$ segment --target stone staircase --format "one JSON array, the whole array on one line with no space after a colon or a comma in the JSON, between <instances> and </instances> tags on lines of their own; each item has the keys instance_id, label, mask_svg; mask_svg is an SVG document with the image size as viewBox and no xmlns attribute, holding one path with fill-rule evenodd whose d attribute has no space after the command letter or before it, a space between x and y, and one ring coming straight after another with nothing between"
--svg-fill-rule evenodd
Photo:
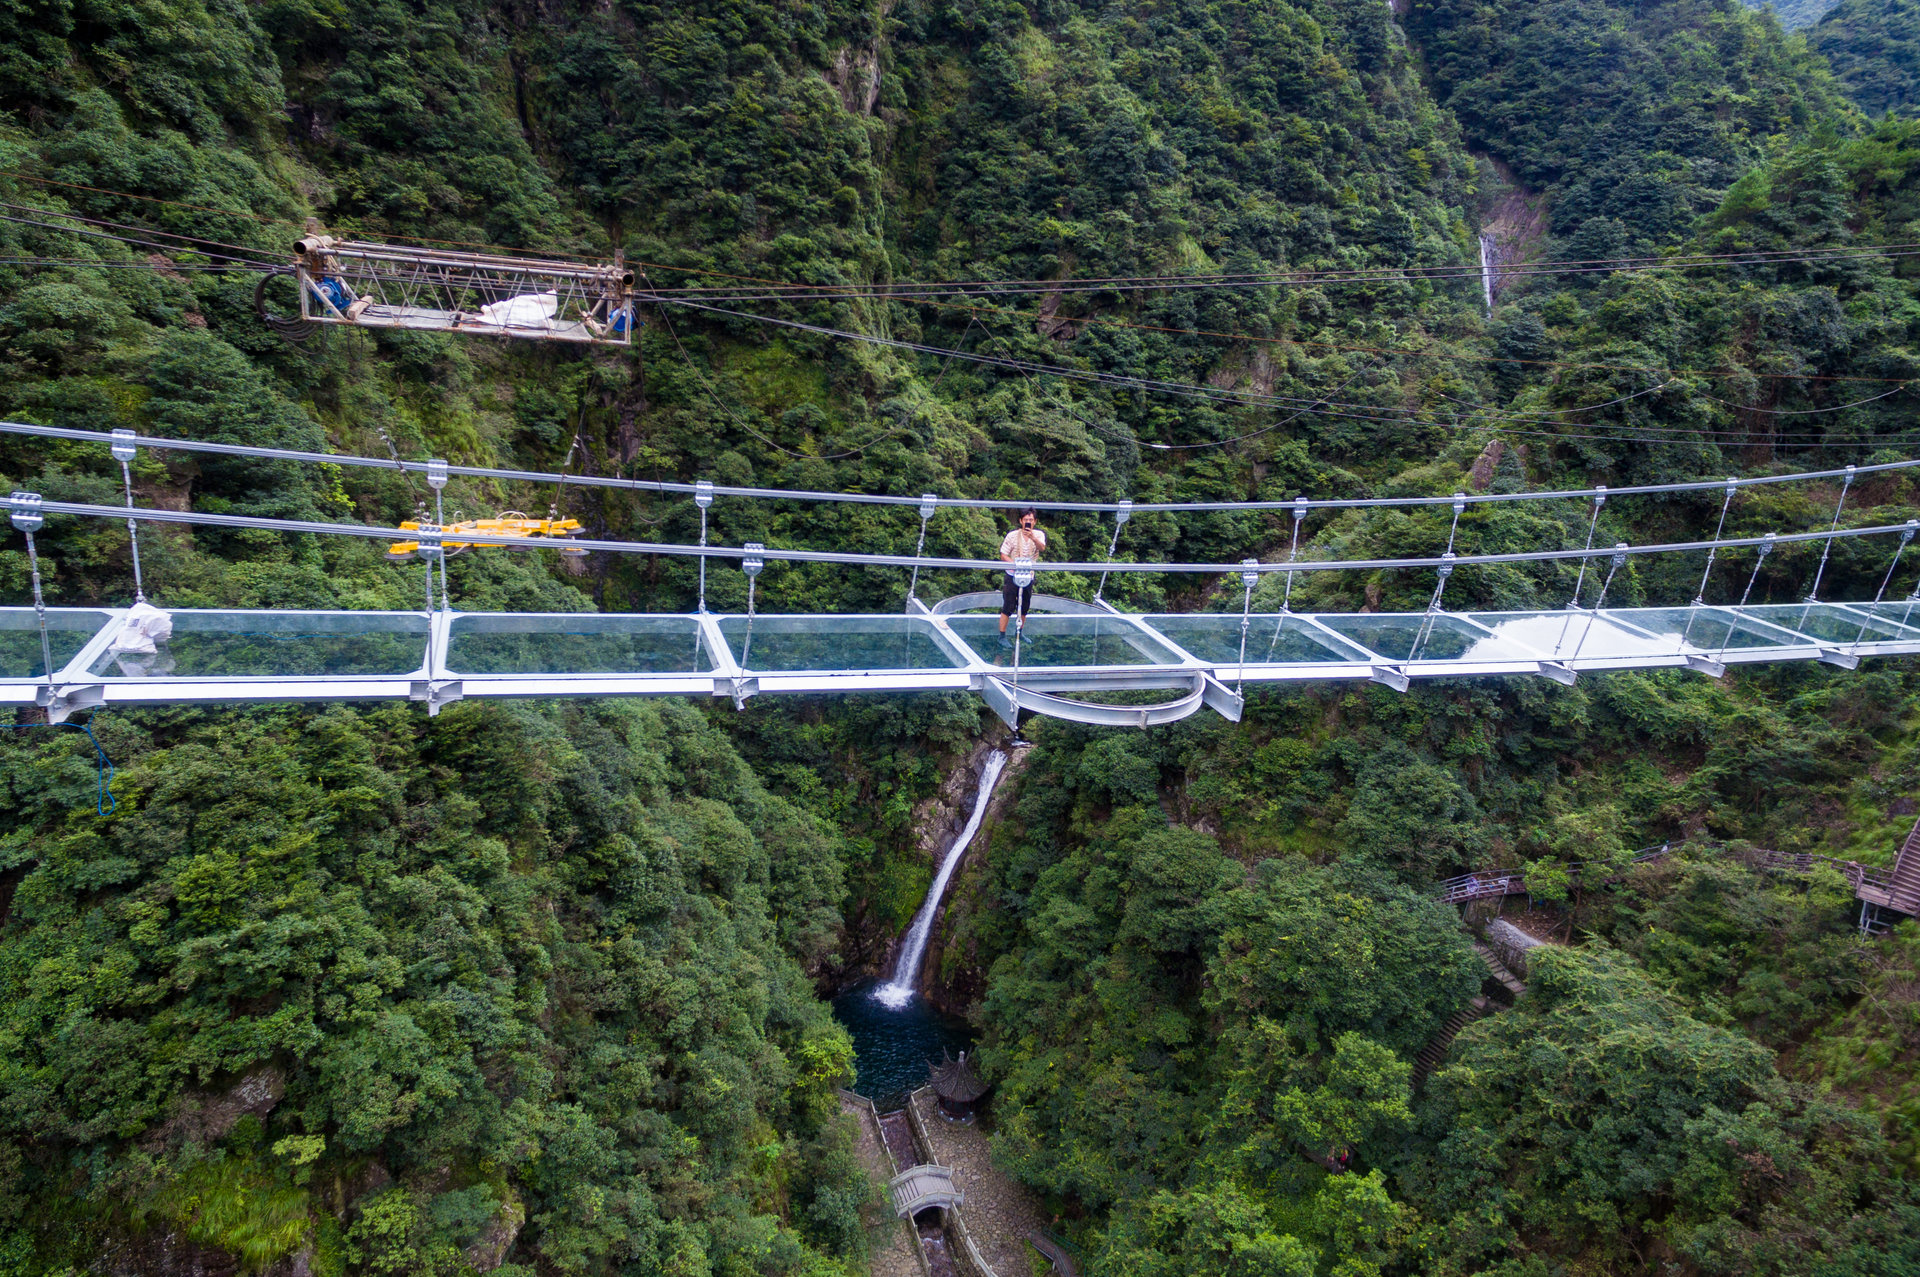
<instances>
[{"instance_id":1,"label":"stone staircase","mask_svg":"<svg viewBox=\"0 0 1920 1277\"><path fill-rule=\"evenodd\" d=\"M1428 1076L1444 1059L1454 1039L1460 1031L1484 1016L1491 1014L1499 1008L1484 996L1475 996L1469 1003L1454 1014L1416 1056L1412 1079L1414 1088L1420 1087Z\"/></svg>"},{"instance_id":2,"label":"stone staircase","mask_svg":"<svg viewBox=\"0 0 1920 1277\"><path fill-rule=\"evenodd\" d=\"M1483 1017L1498 1013L1511 1003L1498 998L1477 995L1451 1017L1416 1055L1411 1081L1416 1089L1422 1086L1430 1073L1440 1066L1459 1032ZM1526 984L1510 970L1493 947L1476 938L1472 947L1486 966L1491 977L1515 1000L1526 992Z\"/></svg>"},{"instance_id":3,"label":"stone staircase","mask_svg":"<svg viewBox=\"0 0 1920 1277\"><path fill-rule=\"evenodd\" d=\"M1490 946L1481 940L1474 940L1473 948L1487 966L1494 979L1515 998L1525 994L1526 984L1513 973Z\"/></svg>"}]
</instances>

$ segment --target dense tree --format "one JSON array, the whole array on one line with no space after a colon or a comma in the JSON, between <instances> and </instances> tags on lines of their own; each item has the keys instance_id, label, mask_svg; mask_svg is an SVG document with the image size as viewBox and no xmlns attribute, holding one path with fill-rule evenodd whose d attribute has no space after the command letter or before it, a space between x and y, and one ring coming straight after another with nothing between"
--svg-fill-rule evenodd
<instances>
[{"instance_id":1,"label":"dense tree","mask_svg":"<svg viewBox=\"0 0 1920 1277\"><path fill-rule=\"evenodd\" d=\"M1480 465L1492 487L1688 478L1907 455L1918 305L1901 259L1804 260L1917 238L1920 143L1899 115L1901 10L1844 5L1816 38L1839 72L1730 0L1380 5L1379 0L451 4L434 0L0 7L0 413L56 425L768 486L1065 498L1449 494ZM1696 1271L1902 1272L1915 1234L1911 936L1864 950L1838 882L1763 879L1737 841L1883 859L1920 772L1904 731L1920 690L1899 665L1844 677L1804 669L1511 684L1255 692L1244 719L1108 735L1048 724L944 947L946 974L975 989L999 1155L1081 1235L1096 1273L1344 1274L1689 1265ZM100 819L85 741L23 724L0 744L0 1272L153 1265L155 1237L312 1272L823 1274L860 1264L862 1181L833 1108L848 1046L814 995L903 926L928 882L911 815L983 722L972 700L932 697L699 712L684 705L111 714L95 730L122 767L119 813ZM630 353L330 330L296 351L257 323L247 260L276 262L309 224L370 236L627 257L656 291L777 280L826 286L1470 265L1482 224L1542 196L1534 261L1769 251L1775 263L1504 279L1488 315L1476 282L1394 274L1341 283L768 302L765 313L949 349L1329 403L1291 414L997 369L660 305ZM167 530L143 538L148 591L170 606L413 607L421 579L359 541ZM1419 1099L1411 1059L1477 990L1480 969L1430 880L1493 860L1550 885L1565 939L1517 1010L1474 1027ZM209 511L394 522L424 495L391 471L274 466L149 449L134 464L141 498ZM470 554L452 572L456 606L555 611L688 607L691 565L598 555L576 576L534 560ZM1316 514L1307 551L1369 557L1581 543L1586 510L1511 507ZM907 511L722 501L716 538L905 552L919 528ZM1290 520L1219 512L1137 517L1120 555L1225 560L1287 552ZM40 544L54 602L123 601L131 564L117 529L53 518ZM4 477L57 498L117 500L120 476L92 446L7 437ZM903 573L785 565L760 579L763 607L898 609ZM567 504L597 534L691 540L688 502L570 489ZM1449 605L1564 607L1577 567L1461 569ZM1407 571L1301 582L1294 607L1421 609L1433 578ZM1691 537L1716 515L1714 497L1609 502L1599 538ZM1824 521L1837 493L1784 487L1742 496L1727 530L1751 534ZM1911 481L1886 476L1850 488L1845 521L1896 524L1920 511ZM1694 561L1630 566L1610 598L1685 601L1700 584ZM1830 596L1872 592L1891 548L1862 540L1837 547L1822 579ZM1000 531L985 513L943 512L928 549L982 555ZM1781 550L1753 583L1756 599L1800 598L1818 552ZM551 489L455 481L456 509L542 508ZM1211 585L1128 575L1114 595L1153 608L1192 606ZM1069 515L1053 525L1062 552L1097 558L1113 525ZM1642 845L1707 834L1660 866L1625 867ZM0 593L25 598L24 555L0 548ZM1721 559L1706 595L1738 593L1750 564ZM709 598L733 607L744 582L719 571ZM929 573L924 598L978 584Z\"/></svg>"},{"instance_id":2,"label":"dense tree","mask_svg":"<svg viewBox=\"0 0 1920 1277\"><path fill-rule=\"evenodd\" d=\"M1920 95L1920 9L1908 0L1844 0L1831 8L1809 34L1809 45L1827 58L1841 87L1855 104L1871 115L1907 114Z\"/></svg>"},{"instance_id":3,"label":"dense tree","mask_svg":"<svg viewBox=\"0 0 1920 1277\"><path fill-rule=\"evenodd\" d=\"M1846 1251L1861 1194L1904 1199L1904 1191L1842 1153L1875 1140L1850 1113L1793 1091L1776 1077L1768 1051L1739 1035L1697 1021L1674 1008L1647 977L1616 953L1593 948L1586 952L1544 950L1531 966L1531 987L1519 1010L1469 1028L1454 1063L1437 1075L1424 1119L1436 1143L1405 1172L1414 1199L1434 1211L1427 1241L1461 1271L1473 1271L1480 1255L1501 1253L1523 1234L1545 1234L1621 1263L1644 1264L1663 1254L1708 1273L1800 1272L1813 1251Z\"/></svg>"},{"instance_id":4,"label":"dense tree","mask_svg":"<svg viewBox=\"0 0 1920 1277\"><path fill-rule=\"evenodd\" d=\"M264 1263L306 1249L316 1271L459 1271L461 1250L501 1218L526 1227L524 1254L554 1272L675 1262L685 1271L808 1270L810 1243L830 1253L858 1246L853 1212L868 1191L833 1116L832 1086L847 1075L848 1041L813 998L792 952L842 897L837 840L759 782L711 727L685 707L634 705L549 713L460 706L419 732L400 710L239 717L101 729L121 757L121 816L105 823L68 800L92 782L85 762L60 742L7 748L9 902L5 954L6 1237L50 1260L87 1258L110 1228L150 1219ZM768 1176L799 1181L792 1229L742 1187ZM73 1175L118 1148L121 1169L70 1193ZM343 1235L333 1213L368 1189L398 1183L358 1205ZM259 1092L243 1117L227 1089L245 1075ZM54 1215L29 1205L48 1192L63 1199Z\"/></svg>"}]
</instances>

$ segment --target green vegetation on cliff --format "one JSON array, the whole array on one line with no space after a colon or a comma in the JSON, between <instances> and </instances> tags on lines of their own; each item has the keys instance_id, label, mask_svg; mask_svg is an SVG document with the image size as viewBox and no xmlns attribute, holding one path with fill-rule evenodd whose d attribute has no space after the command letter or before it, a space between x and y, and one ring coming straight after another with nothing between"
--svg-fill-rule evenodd
<instances>
[{"instance_id":1,"label":"green vegetation on cliff","mask_svg":"<svg viewBox=\"0 0 1920 1277\"><path fill-rule=\"evenodd\" d=\"M851 1045L814 997L799 962L817 957L838 923L845 849L820 822L765 790L725 740L693 710L671 703L532 710L458 706L422 730L405 708L240 715L170 714L101 724L102 741L121 758L119 816L105 823L74 799L93 785L89 761L57 742L5 749L6 934L0 939L7 1117L0 1219L12 1255L80 1266L119 1245L141 1272L163 1265L153 1235L181 1229L194 1245L266 1263L306 1252L313 1272L456 1273L524 1225L520 1254L542 1269L709 1272L830 1270L819 1257L858 1248L857 1207L869 1191L834 1116Z\"/></svg>"},{"instance_id":2,"label":"green vegetation on cliff","mask_svg":"<svg viewBox=\"0 0 1920 1277\"><path fill-rule=\"evenodd\" d=\"M1907 0L1841 0L1809 33L1809 45L1829 61L1837 81L1855 104L1872 115L1907 114L1920 97L1920 7Z\"/></svg>"},{"instance_id":3,"label":"green vegetation on cliff","mask_svg":"<svg viewBox=\"0 0 1920 1277\"><path fill-rule=\"evenodd\" d=\"M914 494L1160 499L1452 493L1478 460L1495 488L1700 477L1909 455L1920 298L1902 259L1506 278L1488 317L1475 279L771 303L763 312L957 350L1350 404L1295 416L979 366L661 306L631 351L564 351L427 334L330 331L295 349L259 325L241 256L281 260L304 228L599 255L620 249L659 290L764 278L824 285L1470 265L1513 180L1544 201L1540 261L1861 247L1920 239L1920 131L1892 115L1907 100L1894 11L1842 6L1808 48L1729 0L1415 3L1402 20L1377 0L847 0L456 4L446 0L0 6L0 414L76 427L616 474ZM1704 681L1692 675L1256 694L1245 719L1110 735L1047 724L942 960L978 1001L999 1154L1086 1244L1095 1274L1909 1272L1917 1146L1912 931L1863 945L1841 888L1760 876L1737 843L1885 860L1920 788L1914 673L1892 662L1851 676L1798 668ZM154 1270L189 1262L275 1272L720 1275L859 1272L864 1183L831 1100L850 1053L816 995L902 927L928 881L910 814L982 726L976 704L932 698L704 710L684 705L114 711L95 730L121 767L118 812L97 817L86 742L23 726L0 741L0 1274ZM420 579L361 543L167 528L142 538L148 587L163 606L410 608ZM1418 1096L1412 1057L1476 990L1475 961L1430 882L1490 861L1529 869L1577 946L1544 958L1522 1007L1471 1028ZM210 511L395 522L423 495L395 474L143 453L140 498ZM528 558L471 554L452 573L457 606L548 611L684 609L691 565L595 554L573 575ZM720 502L717 539L906 552L918 527L906 512ZM1221 560L1285 552L1288 520L1230 513L1136 518L1121 555ZM124 601L131 567L118 530L53 518L40 544L54 603ZM7 437L0 475L55 498L115 501L119 475L93 447ZM776 566L760 580L763 607L897 610L905 574ZM1313 554L1438 551L1445 515L1355 511L1308 524ZM573 489L567 507L596 535L692 540L689 503ZM1583 511L1499 507L1461 520L1460 550L1580 543ZM1563 607L1572 571L1461 569L1449 603ZM1296 607L1423 607L1432 578L1393 572L1302 585ZM1691 537L1718 509L1698 501L1610 501L1600 538ZM1812 526L1838 494L1818 487L1743 495L1728 532ZM1887 547L1849 541L1826 564L1825 596L1871 594ZM1878 479L1850 490L1848 524L1920 515L1911 481ZM1624 570L1615 601L1691 598L1698 561ZM457 480L448 497L466 515L545 506L547 490ZM65 214L204 241L168 265ZM989 553L995 521L957 512L934 521L930 551ZM1783 549L1757 580L1756 600L1802 596L1817 555ZM1196 606L1213 584L1128 577L1115 593L1141 606ZM1096 558L1111 526L1072 516L1052 525L1060 552ZM1672 837L1701 840L1664 865L1625 870L1633 849ZM25 555L0 548L0 595L25 598ZM1613 889L1574 891L1571 862L1621 868ZM1752 561L1728 555L1707 595L1736 593ZM717 571L711 602L737 606L743 581ZM929 573L928 598L981 584Z\"/></svg>"}]
</instances>

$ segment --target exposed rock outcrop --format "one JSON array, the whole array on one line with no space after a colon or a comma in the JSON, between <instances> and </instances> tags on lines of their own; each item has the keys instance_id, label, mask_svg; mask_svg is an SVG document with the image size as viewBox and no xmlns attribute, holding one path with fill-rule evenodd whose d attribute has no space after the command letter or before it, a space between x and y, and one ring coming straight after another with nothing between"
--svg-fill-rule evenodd
<instances>
[{"instance_id":1,"label":"exposed rock outcrop","mask_svg":"<svg viewBox=\"0 0 1920 1277\"><path fill-rule=\"evenodd\" d=\"M147 1132L144 1142L155 1149L177 1140L209 1145L225 1137L242 1117L251 1115L263 1121L285 1094L285 1077L277 1067L263 1066L248 1073L224 1092L189 1091L181 1093L172 1103L167 1118Z\"/></svg>"}]
</instances>

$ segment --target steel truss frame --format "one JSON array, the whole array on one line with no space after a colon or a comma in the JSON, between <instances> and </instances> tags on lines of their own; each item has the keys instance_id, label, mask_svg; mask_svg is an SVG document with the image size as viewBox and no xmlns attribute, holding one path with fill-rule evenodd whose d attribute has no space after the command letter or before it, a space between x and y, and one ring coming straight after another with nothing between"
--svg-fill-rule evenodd
<instances>
[{"instance_id":1,"label":"steel truss frame","mask_svg":"<svg viewBox=\"0 0 1920 1277\"><path fill-rule=\"evenodd\" d=\"M313 322L369 327L469 333L551 341L629 346L637 322L631 299L632 272L617 260L610 264L571 263L337 240L313 235L296 243L295 273L303 318ZM515 311L487 317L482 311L516 297L554 293L556 308L550 320Z\"/></svg>"},{"instance_id":2,"label":"steel truss frame","mask_svg":"<svg viewBox=\"0 0 1920 1277\"><path fill-rule=\"evenodd\" d=\"M696 613L630 615L178 610L171 614L188 632L300 639L303 625L331 634L399 634L417 637L422 655L414 667L373 673L265 675L115 673L110 646L126 620L127 609L48 609L56 630L91 634L50 679L22 667L0 668L0 705L41 706L56 723L78 710L122 706L376 700L420 700L431 714L460 699L676 695L729 697L742 706L752 696L972 690L1010 725L1025 711L1093 725L1143 727L1181 720L1206 706L1237 722L1245 684L1368 680L1402 691L1421 679L1532 675L1571 685L1580 672L1677 668L1718 676L1728 664L1814 660L1852 670L1863 656L1920 655L1920 615L1892 616L1884 604L1806 604L1803 616L1850 642L1783 625L1801 605L1769 607L1761 617L1722 607L1611 609L1509 614L1440 612L1439 620L1464 651L1447 655L1389 654L1356 639L1355 634L1426 621L1424 614L1205 614L1155 617L1039 594L1027 623L1037 646L1049 625L1076 624L1118 644L1140 664L1006 664L984 658L956 622L982 632L992 617L962 614L998 606L999 594L973 594L927 606L915 600L902 615L797 616ZM665 634L688 646L682 669L476 673L453 651L458 629L538 636ZM848 644L878 634L918 637L948 663L848 669L798 669L753 662L754 626L764 651L784 633ZM1237 635L1244 618L1258 634L1293 635L1317 649L1312 660L1205 660L1180 639L1194 632ZM1679 639L1665 619L1679 615L1725 634L1720 650ZM19 635L36 627L33 608L0 608L0 634ZM1081 699L1122 693L1130 703L1154 693L1174 693L1142 704ZM1604 627L1608 642L1588 648L1583 627ZM1562 630L1551 645L1538 637L1557 621Z\"/></svg>"}]
</instances>

